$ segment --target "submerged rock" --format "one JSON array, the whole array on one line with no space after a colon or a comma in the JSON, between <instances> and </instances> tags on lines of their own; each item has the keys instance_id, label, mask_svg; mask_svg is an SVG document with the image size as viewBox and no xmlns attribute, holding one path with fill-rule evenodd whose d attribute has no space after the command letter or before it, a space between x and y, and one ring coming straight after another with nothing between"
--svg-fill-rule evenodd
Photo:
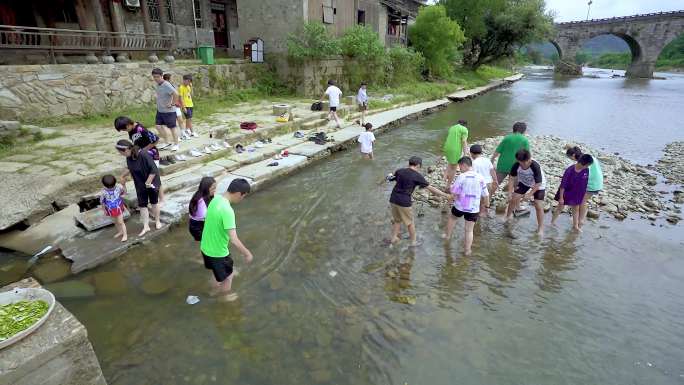
<instances>
[{"instance_id":1,"label":"submerged rock","mask_svg":"<svg viewBox=\"0 0 684 385\"><path fill-rule=\"evenodd\" d=\"M46 261L40 261L32 270L32 274L43 284L59 281L71 275L70 263L60 257Z\"/></svg>"},{"instance_id":2,"label":"submerged rock","mask_svg":"<svg viewBox=\"0 0 684 385\"><path fill-rule=\"evenodd\" d=\"M102 272L94 275L93 280L98 294L106 295L117 294L121 293L126 291L127 283L125 277L119 272Z\"/></svg>"},{"instance_id":3,"label":"submerged rock","mask_svg":"<svg viewBox=\"0 0 684 385\"><path fill-rule=\"evenodd\" d=\"M144 281L141 286L142 291L146 294L151 295L159 295L164 293L168 291L171 287L171 282L166 279L155 278L151 278Z\"/></svg>"},{"instance_id":4,"label":"submerged rock","mask_svg":"<svg viewBox=\"0 0 684 385\"><path fill-rule=\"evenodd\" d=\"M269 276L268 281L269 279L270 288L273 290L278 290L282 289L285 285L285 281L281 274L275 272Z\"/></svg>"},{"instance_id":5,"label":"submerged rock","mask_svg":"<svg viewBox=\"0 0 684 385\"><path fill-rule=\"evenodd\" d=\"M93 297L95 294L95 290L93 286L89 284L82 281L65 281L67 282L62 282L46 285L46 289L50 291L58 298L78 298Z\"/></svg>"}]
</instances>

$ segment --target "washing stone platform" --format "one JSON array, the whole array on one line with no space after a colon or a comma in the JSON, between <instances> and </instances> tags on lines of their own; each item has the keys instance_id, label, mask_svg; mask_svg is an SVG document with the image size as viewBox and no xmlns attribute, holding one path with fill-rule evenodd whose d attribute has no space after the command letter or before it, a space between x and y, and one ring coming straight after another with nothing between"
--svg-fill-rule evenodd
<instances>
[{"instance_id":1,"label":"washing stone platform","mask_svg":"<svg viewBox=\"0 0 684 385\"><path fill-rule=\"evenodd\" d=\"M221 150L209 156L204 156L192 164L186 164L172 172L170 168L165 168L162 177L166 198L161 209L161 219L165 224L161 229L152 231L141 237L136 236L141 228L138 215L132 210L137 206L133 184L127 184L128 194L127 202L132 212L132 218L127 221L129 240L123 243L113 237L115 230L112 225L92 232L83 229L70 232L68 237L53 236L55 242L64 257L72 262L71 271L75 273L90 269L114 259L140 244L150 242L168 230L171 225L182 222L187 216L188 203L202 177L211 176L216 178L218 184L217 193L224 193L231 181L237 178L246 178L255 192L271 183L337 151L356 146L356 141L363 128L358 125L348 125L338 130L329 123L325 126L309 130L301 130L304 138L296 138L291 131L270 138L271 142L258 147L245 139L265 139L258 133L240 137L243 147L254 149L239 154L230 149ZM448 97L387 110L368 116L367 120L373 124L376 133L381 133L408 119L414 118L444 107L450 103ZM332 141L320 144L308 141L309 135L323 130ZM507 81L496 81L485 87L469 90L474 96L508 83ZM96 199L98 192L85 195L83 199ZM460 98L467 98L467 92L461 91L456 95ZM276 159L284 151L288 151L288 156Z\"/></svg>"}]
</instances>

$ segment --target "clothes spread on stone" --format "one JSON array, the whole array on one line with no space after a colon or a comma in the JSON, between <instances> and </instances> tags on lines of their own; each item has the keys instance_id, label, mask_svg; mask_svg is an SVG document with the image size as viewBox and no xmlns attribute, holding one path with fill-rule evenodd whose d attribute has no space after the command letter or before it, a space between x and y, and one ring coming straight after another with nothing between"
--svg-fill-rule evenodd
<instances>
[{"instance_id":1,"label":"clothes spread on stone","mask_svg":"<svg viewBox=\"0 0 684 385\"><path fill-rule=\"evenodd\" d=\"M526 186L531 187L538 183L541 183L539 190L545 190L546 184L546 179L542 169L538 162L533 159L529 168L525 169L519 163L515 163L512 167L509 174L513 177L517 177L518 182Z\"/></svg>"},{"instance_id":2,"label":"clothes spread on stone","mask_svg":"<svg viewBox=\"0 0 684 385\"><path fill-rule=\"evenodd\" d=\"M482 197L486 197L489 195L487 185L482 175L472 169L459 175L451 186L451 192L454 196L454 207L460 211L470 213L476 213L480 211L480 202Z\"/></svg>"},{"instance_id":3,"label":"clothes spread on stone","mask_svg":"<svg viewBox=\"0 0 684 385\"><path fill-rule=\"evenodd\" d=\"M395 171L393 179L396 183L392 191L390 198L390 202L403 207L409 207L412 205L412 201L411 197L416 187L423 188L427 187L429 184L420 173L410 168L404 168Z\"/></svg>"}]
</instances>

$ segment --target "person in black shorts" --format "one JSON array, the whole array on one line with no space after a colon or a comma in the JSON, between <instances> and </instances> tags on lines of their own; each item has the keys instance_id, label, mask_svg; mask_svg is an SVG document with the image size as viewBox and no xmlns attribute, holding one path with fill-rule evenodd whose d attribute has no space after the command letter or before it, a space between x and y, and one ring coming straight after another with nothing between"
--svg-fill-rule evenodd
<instances>
[{"instance_id":1,"label":"person in black shorts","mask_svg":"<svg viewBox=\"0 0 684 385\"><path fill-rule=\"evenodd\" d=\"M136 192L143 228L139 234L140 237L150 231L149 222L150 208L155 219L157 229L161 228L159 201L159 192L161 188L161 183L159 170L150 155L128 140L122 139L117 142L116 147L119 154L126 157L127 170L125 171L120 180L125 190L125 186L128 176L132 176Z\"/></svg>"},{"instance_id":2,"label":"person in black shorts","mask_svg":"<svg viewBox=\"0 0 684 385\"><path fill-rule=\"evenodd\" d=\"M541 167L537 161L533 160L529 151L525 149L521 149L516 153L515 157L517 161L511 169L508 187L509 201L507 212L506 220L509 220L513 215L514 211L522 200L529 200L534 198L534 204L537 222L537 234L543 235L543 224L544 216L543 203L545 196L546 181L545 176Z\"/></svg>"},{"instance_id":3,"label":"person in black shorts","mask_svg":"<svg viewBox=\"0 0 684 385\"><path fill-rule=\"evenodd\" d=\"M489 193L487 184L483 176L473 170L471 157L461 157L457 163L460 173L451 187L450 191L454 199L453 205L451 209L452 216L449 217L447 224L446 232L443 236L446 240L450 239L456 222L456 218L464 217L465 221L464 228L464 249L465 255L470 255L472 250L473 237L473 232L474 226L478 219L482 201L488 206Z\"/></svg>"}]
</instances>

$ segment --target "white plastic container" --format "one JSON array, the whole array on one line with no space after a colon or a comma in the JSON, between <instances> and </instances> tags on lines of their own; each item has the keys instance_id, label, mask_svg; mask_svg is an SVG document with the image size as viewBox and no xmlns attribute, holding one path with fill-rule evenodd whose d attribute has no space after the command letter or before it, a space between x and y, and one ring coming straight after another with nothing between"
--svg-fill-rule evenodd
<instances>
[{"instance_id":1,"label":"white plastic container","mask_svg":"<svg viewBox=\"0 0 684 385\"><path fill-rule=\"evenodd\" d=\"M36 330L47 320L54 308L56 302L54 296L50 291L40 288L17 288L12 290L0 293L0 307L12 303L27 300L25 301L43 300L49 305L47 312L36 322L28 328L12 336L6 340L0 342L0 350L15 343L34 332Z\"/></svg>"}]
</instances>

